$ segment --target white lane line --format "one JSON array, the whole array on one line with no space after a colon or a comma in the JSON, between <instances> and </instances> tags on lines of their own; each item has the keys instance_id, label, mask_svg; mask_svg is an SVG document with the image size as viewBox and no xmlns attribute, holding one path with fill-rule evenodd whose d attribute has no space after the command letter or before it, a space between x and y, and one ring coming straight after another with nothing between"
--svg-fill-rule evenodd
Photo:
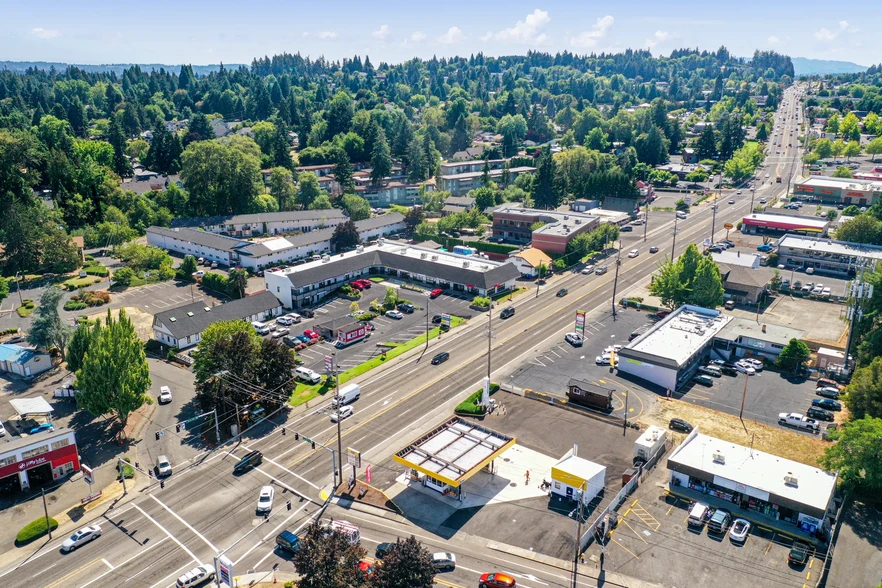
<instances>
[{"instance_id":1,"label":"white lane line","mask_svg":"<svg viewBox=\"0 0 882 588\"><path fill-rule=\"evenodd\" d=\"M168 537L160 539L146 548L116 566L120 568L124 566L128 563L136 559L141 557L149 551L166 541ZM101 579L111 572L107 571L85 584L83 584L81 588L85 588Z\"/></svg>"},{"instance_id":2,"label":"white lane line","mask_svg":"<svg viewBox=\"0 0 882 588\"><path fill-rule=\"evenodd\" d=\"M282 465L268 456L264 455L264 459L286 472L307 483L316 489L320 490L321 488L309 480ZM249 447L243 444L242 446L248 451L252 451Z\"/></svg>"},{"instance_id":3,"label":"white lane line","mask_svg":"<svg viewBox=\"0 0 882 588\"><path fill-rule=\"evenodd\" d=\"M532 357L531 362L534 362L542 367L548 367L537 358L533 358Z\"/></svg>"},{"instance_id":4,"label":"white lane line","mask_svg":"<svg viewBox=\"0 0 882 588\"><path fill-rule=\"evenodd\" d=\"M274 483L286 489L296 495L303 498L303 499L316 504L320 504L320 503L310 498L306 495L287 484L258 467L255 467L254 470L259 472L271 479Z\"/></svg>"},{"instance_id":5,"label":"white lane line","mask_svg":"<svg viewBox=\"0 0 882 588\"><path fill-rule=\"evenodd\" d=\"M150 496L155 502L161 506L174 517L183 524L205 543L213 552L217 553L219 550L205 537L197 530L180 516L152 494ZM147 517L146 513L144 513Z\"/></svg>"},{"instance_id":6,"label":"white lane line","mask_svg":"<svg viewBox=\"0 0 882 588\"><path fill-rule=\"evenodd\" d=\"M276 527L250 548L240 557L233 562L235 566L257 548L261 546L266 540L273 536L294 517L300 513L309 503L307 502L276 526Z\"/></svg>"},{"instance_id":7,"label":"white lane line","mask_svg":"<svg viewBox=\"0 0 882 588\"><path fill-rule=\"evenodd\" d=\"M101 560L111 569L109 570L113 570L115 569L113 565L104 558L101 558Z\"/></svg>"},{"instance_id":8,"label":"white lane line","mask_svg":"<svg viewBox=\"0 0 882 588\"><path fill-rule=\"evenodd\" d=\"M253 566L253 569L259 569L261 564L274 553L276 547L273 547L266 555ZM302 524L293 531L296 536L300 531L301 529L314 520L312 516L306 519Z\"/></svg>"}]
</instances>

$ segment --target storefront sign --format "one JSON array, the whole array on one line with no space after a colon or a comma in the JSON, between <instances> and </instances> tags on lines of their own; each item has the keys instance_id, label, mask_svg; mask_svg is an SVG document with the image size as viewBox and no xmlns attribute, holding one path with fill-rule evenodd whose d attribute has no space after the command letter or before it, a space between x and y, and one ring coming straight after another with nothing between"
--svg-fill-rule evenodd
<instances>
[{"instance_id":1,"label":"storefront sign","mask_svg":"<svg viewBox=\"0 0 882 588\"><path fill-rule=\"evenodd\" d=\"M353 448L347 448L347 463L357 468L361 468L361 453Z\"/></svg>"},{"instance_id":2,"label":"storefront sign","mask_svg":"<svg viewBox=\"0 0 882 588\"><path fill-rule=\"evenodd\" d=\"M575 331L580 334L584 334L585 320L586 315L585 311L577 311L576 316Z\"/></svg>"},{"instance_id":3,"label":"storefront sign","mask_svg":"<svg viewBox=\"0 0 882 588\"><path fill-rule=\"evenodd\" d=\"M0 468L0 478L4 477L42 465L52 463L57 467L65 463L74 461L74 469L79 469L79 465L77 461L77 447L74 443L70 445L24 460ZM45 440L34 444L38 446L51 443L54 440Z\"/></svg>"}]
</instances>

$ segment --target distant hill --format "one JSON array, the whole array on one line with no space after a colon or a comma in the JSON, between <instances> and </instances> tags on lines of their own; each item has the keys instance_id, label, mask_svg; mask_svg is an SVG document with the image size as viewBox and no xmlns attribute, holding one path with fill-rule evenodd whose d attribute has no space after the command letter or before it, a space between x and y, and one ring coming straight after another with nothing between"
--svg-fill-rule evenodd
<instances>
[{"instance_id":1,"label":"distant hill","mask_svg":"<svg viewBox=\"0 0 882 588\"><path fill-rule=\"evenodd\" d=\"M124 70L130 68L135 64L70 64L58 62L30 62L0 61L0 70L6 70L22 73L30 68L47 70L53 67L57 70L63 71L70 65L90 73L104 73L111 72L121 75ZM153 64L137 64L144 71L151 71L163 69L178 73L181 65ZM209 65L192 65L193 73L199 76L218 71L220 67L219 63ZM239 68L239 64L223 64L227 70L235 70Z\"/></svg>"},{"instance_id":2,"label":"distant hill","mask_svg":"<svg viewBox=\"0 0 882 588\"><path fill-rule=\"evenodd\" d=\"M804 76L840 74L859 73L866 71L868 67L845 61L823 60L798 57L791 57L794 68L794 72L797 77Z\"/></svg>"}]
</instances>

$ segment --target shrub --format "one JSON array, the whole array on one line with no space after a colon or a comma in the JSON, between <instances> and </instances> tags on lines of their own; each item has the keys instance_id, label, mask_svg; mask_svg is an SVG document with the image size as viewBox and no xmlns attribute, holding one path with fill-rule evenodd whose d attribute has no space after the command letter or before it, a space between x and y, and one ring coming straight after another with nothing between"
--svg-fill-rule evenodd
<instances>
[{"instance_id":1,"label":"shrub","mask_svg":"<svg viewBox=\"0 0 882 588\"><path fill-rule=\"evenodd\" d=\"M102 265L93 265L93 266L84 267L83 271L90 275L105 277L109 275L109 269Z\"/></svg>"},{"instance_id":2,"label":"shrub","mask_svg":"<svg viewBox=\"0 0 882 588\"><path fill-rule=\"evenodd\" d=\"M223 293L227 293L229 280L223 275L212 272L204 274L201 282L204 287Z\"/></svg>"},{"instance_id":3,"label":"shrub","mask_svg":"<svg viewBox=\"0 0 882 588\"><path fill-rule=\"evenodd\" d=\"M65 311L73 311L85 309L88 306L85 302L78 300L76 296L66 302L63 307Z\"/></svg>"},{"instance_id":4,"label":"shrub","mask_svg":"<svg viewBox=\"0 0 882 588\"><path fill-rule=\"evenodd\" d=\"M17 544L24 544L34 540L48 533L47 522L45 516L40 518L28 524L17 534L16 541ZM49 517L49 527L54 531L58 526L58 522L54 519Z\"/></svg>"},{"instance_id":5,"label":"shrub","mask_svg":"<svg viewBox=\"0 0 882 588\"><path fill-rule=\"evenodd\" d=\"M129 286L136 277L137 277L134 270L128 267L124 267L115 271L112 278L113 282L121 286Z\"/></svg>"},{"instance_id":6,"label":"shrub","mask_svg":"<svg viewBox=\"0 0 882 588\"><path fill-rule=\"evenodd\" d=\"M341 295L356 298L360 298L361 294L360 292L349 285L345 284L338 289L338 291Z\"/></svg>"},{"instance_id":7,"label":"shrub","mask_svg":"<svg viewBox=\"0 0 882 588\"><path fill-rule=\"evenodd\" d=\"M472 305L478 307L482 308L486 308L490 306L492 302L489 297L476 296L472 301Z\"/></svg>"},{"instance_id":8,"label":"shrub","mask_svg":"<svg viewBox=\"0 0 882 588\"><path fill-rule=\"evenodd\" d=\"M369 321L377 317L377 314L372 312L365 312L355 317L359 321Z\"/></svg>"},{"instance_id":9,"label":"shrub","mask_svg":"<svg viewBox=\"0 0 882 588\"><path fill-rule=\"evenodd\" d=\"M454 408L456 413L478 416L484 415L485 407L479 404L483 391L483 389L479 389ZM489 389L489 393L491 396L499 390L499 385L491 382Z\"/></svg>"}]
</instances>

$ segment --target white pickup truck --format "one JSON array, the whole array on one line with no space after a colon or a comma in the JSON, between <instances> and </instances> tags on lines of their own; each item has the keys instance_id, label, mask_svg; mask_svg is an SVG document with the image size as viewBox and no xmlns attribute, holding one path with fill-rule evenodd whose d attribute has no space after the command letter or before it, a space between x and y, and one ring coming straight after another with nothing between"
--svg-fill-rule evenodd
<instances>
[{"instance_id":1,"label":"white pickup truck","mask_svg":"<svg viewBox=\"0 0 882 588\"><path fill-rule=\"evenodd\" d=\"M796 428L808 430L816 434L820 431L820 426L817 420L805 416L799 413L779 413L778 420L778 424L783 425L788 425Z\"/></svg>"}]
</instances>

